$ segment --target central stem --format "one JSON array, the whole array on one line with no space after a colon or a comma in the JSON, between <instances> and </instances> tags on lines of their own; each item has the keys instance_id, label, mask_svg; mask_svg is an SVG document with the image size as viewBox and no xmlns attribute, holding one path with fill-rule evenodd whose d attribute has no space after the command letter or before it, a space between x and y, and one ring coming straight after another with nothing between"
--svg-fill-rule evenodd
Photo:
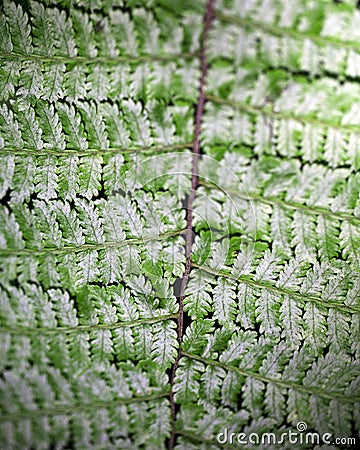
<instances>
[{"instance_id":1,"label":"central stem","mask_svg":"<svg viewBox=\"0 0 360 450\"><path fill-rule=\"evenodd\" d=\"M195 199L196 191L198 184L198 164L200 153L200 134L205 102L205 86L208 67L206 55L206 44L214 15L213 6L214 0L208 0L204 17L204 25L200 52L201 76L199 90L198 102L196 108L194 138L192 150L192 167L191 190L188 199L186 217L185 253L186 257L185 270L181 285L179 299L178 326L178 353L175 361L173 367L170 384L171 385L170 396L172 428L169 444L169 450L173 450L175 442L176 426L175 428L176 416L176 408L173 389L174 382L181 355L181 347L184 329L184 303L185 291L188 283L191 267L191 257L193 238L192 240L193 203Z\"/></svg>"}]
</instances>

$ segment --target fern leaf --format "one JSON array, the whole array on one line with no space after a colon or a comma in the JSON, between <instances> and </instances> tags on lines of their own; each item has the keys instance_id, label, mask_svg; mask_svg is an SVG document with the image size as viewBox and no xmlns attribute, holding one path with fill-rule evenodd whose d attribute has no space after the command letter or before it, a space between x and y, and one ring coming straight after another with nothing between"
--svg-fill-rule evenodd
<instances>
[{"instance_id":1,"label":"fern leaf","mask_svg":"<svg viewBox=\"0 0 360 450\"><path fill-rule=\"evenodd\" d=\"M12 50L18 52L22 54L28 55L32 53L32 49L31 28L29 23L28 16L22 9L21 5L17 5L13 2L8 2L7 0L5 9L7 17L7 22L11 38L12 46Z\"/></svg>"},{"instance_id":2,"label":"fern leaf","mask_svg":"<svg viewBox=\"0 0 360 450\"><path fill-rule=\"evenodd\" d=\"M88 144L85 137L83 127L79 114L77 114L74 107L66 104L59 105L58 113L60 117L63 128L66 132L66 140L70 148L83 150L87 148Z\"/></svg>"},{"instance_id":3,"label":"fern leaf","mask_svg":"<svg viewBox=\"0 0 360 450\"><path fill-rule=\"evenodd\" d=\"M147 117L146 111L143 111L140 104L135 102L131 100L123 100L122 107L124 111L124 117L131 137L135 145L142 146L146 147L151 145L150 126Z\"/></svg>"},{"instance_id":4,"label":"fern leaf","mask_svg":"<svg viewBox=\"0 0 360 450\"><path fill-rule=\"evenodd\" d=\"M20 120L20 126L22 133L22 137L29 148L33 148L40 151L43 147L42 134L42 130L40 127L38 122L35 117L35 113L33 108L29 104L23 103L20 107L17 115Z\"/></svg>"},{"instance_id":5,"label":"fern leaf","mask_svg":"<svg viewBox=\"0 0 360 450\"><path fill-rule=\"evenodd\" d=\"M69 203L65 202L58 202L55 209L57 217L58 218L65 242L71 243L79 245L84 244L85 240L83 233L80 227L80 223L75 211L70 209Z\"/></svg>"},{"instance_id":6,"label":"fern leaf","mask_svg":"<svg viewBox=\"0 0 360 450\"><path fill-rule=\"evenodd\" d=\"M31 8L32 20L33 26L32 31L34 38L34 45L36 53L42 54L48 56L50 56L54 54L55 41L54 36L54 31L51 25L50 19L48 14L48 10L42 4L35 1L30 1Z\"/></svg>"},{"instance_id":7,"label":"fern leaf","mask_svg":"<svg viewBox=\"0 0 360 450\"><path fill-rule=\"evenodd\" d=\"M194 0L190 2L155 0L47 0L3 1L0 10L0 348L2 352L0 384L0 438L3 448L145 449L211 449L236 446L236 442L219 443L219 436L243 433L255 439L245 447L271 448L259 439L294 431L304 421L312 435L352 436L359 427L359 293L360 160L359 155L359 82L358 13L355 2L268 0Z\"/></svg>"},{"instance_id":8,"label":"fern leaf","mask_svg":"<svg viewBox=\"0 0 360 450\"><path fill-rule=\"evenodd\" d=\"M65 11L60 11L56 8L48 9L49 15L49 19L52 27L54 31L56 52L57 54L71 57L76 56L77 50L73 36L73 30L72 23L71 19L66 17Z\"/></svg>"},{"instance_id":9,"label":"fern leaf","mask_svg":"<svg viewBox=\"0 0 360 450\"><path fill-rule=\"evenodd\" d=\"M62 151L65 147L65 138L62 131L62 126L57 113L54 109L54 105L49 105L44 102L39 101L36 105L36 110L43 133L42 135L45 142L43 147L54 148Z\"/></svg>"},{"instance_id":10,"label":"fern leaf","mask_svg":"<svg viewBox=\"0 0 360 450\"><path fill-rule=\"evenodd\" d=\"M203 364L189 360L183 360L179 368L179 375L177 378L174 388L176 395L177 401L180 403L185 403L190 401L194 401L197 397L198 399L200 385L199 380L204 370Z\"/></svg>"},{"instance_id":11,"label":"fern leaf","mask_svg":"<svg viewBox=\"0 0 360 450\"><path fill-rule=\"evenodd\" d=\"M78 106L82 114L84 123L88 124L87 125L86 130L88 140L92 148L99 148L105 150L109 145L106 134L105 129L105 125L99 113L94 104L82 103L78 102Z\"/></svg>"},{"instance_id":12,"label":"fern leaf","mask_svg":"<svg viewBox=\"0 0 360 450\"><path fill-rule=\"evenodd\" d=\"M96 196L101 187L102 161L103 161L101 156L94 156L90 157L85 157L80 160L79 169L79 190L82 196L89 200Z\"/></svg>"}]
</instances>

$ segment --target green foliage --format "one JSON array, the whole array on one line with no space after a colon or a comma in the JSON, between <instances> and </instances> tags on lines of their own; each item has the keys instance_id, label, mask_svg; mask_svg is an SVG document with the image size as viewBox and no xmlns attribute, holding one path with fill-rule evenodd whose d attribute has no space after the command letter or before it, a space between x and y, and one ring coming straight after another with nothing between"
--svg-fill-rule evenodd
<instances>
[{"instance_id":1,"label":"green foliage","mask_svg":"<svg viewBox=\"0 0 360 450\"><path fill-rule=\"evenodd\" d=\"M360 439L360 176L359 79L360 75L359 14L352 2L273 0L215 0L215 15L206 44L208 73L204 88L206 100L200 136L199 184L193 204L191 270L184 297L185 324L181 344L178 340L179 284L185 272L186 202L191 189L194 116L202 72L200 57L205 1L153 0L77 0L3 1L0 16L0 293L0 442L3 449L164 449L175 432L177 450L222 448L216 437L226 429L235 433L278 433L296 430L297 423L305 421L310 431ZM171 421L172 400L177 404L175 422ZM297 442L297 448L311 448Z\"/></svg>"}]
</instances>

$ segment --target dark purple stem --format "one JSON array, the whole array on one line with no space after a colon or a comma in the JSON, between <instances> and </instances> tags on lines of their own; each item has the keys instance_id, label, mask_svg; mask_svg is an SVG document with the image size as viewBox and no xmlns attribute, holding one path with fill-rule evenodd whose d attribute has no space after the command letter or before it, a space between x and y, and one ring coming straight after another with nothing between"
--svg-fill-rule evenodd
<instances>
[{"instance_id":1,"label":"dark purple stem","mask_svg":"<svg viewBox=\"0 0 360 450\"><path fill-rule=\"evenodd\" d=\"M185 270L181 285L179 300L178 325L178 341L179 345L178 354L173 366L171 381L170 399L172 423L172 430L169 445L169 450L173 450L175 443L175 439L176 429L175 425L176 413L173 386L176 373L181 355L181 345L183 337L184 307L184 303L185 292L189 278L191 266L192 238L192 223L193 217L192 210L198 184L198 162L200 154L200 135L205 102L205 86L208 69L206 54L206 44L209 32L214 15L213 4L215 0L208 0L204 17L204 26L201 44L200 56L201 70L201 75L198 102L196 107L194 139L192 150L193 157L192 162L192 176L191 189L187 204L187 214L186 218L187 222L185 241L185 253L186 257Z\"/></svg>"}]
</instances>

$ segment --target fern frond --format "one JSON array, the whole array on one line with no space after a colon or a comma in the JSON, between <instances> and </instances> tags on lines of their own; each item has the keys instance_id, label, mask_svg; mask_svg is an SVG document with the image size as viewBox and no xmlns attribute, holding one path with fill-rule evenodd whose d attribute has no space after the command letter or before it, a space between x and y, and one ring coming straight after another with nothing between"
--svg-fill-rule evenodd
<instances>
[{"instance_id":1,"label":"fern frond","mask_svg":"<svg viewBox=\"0 0 360 450\"><path fill-rule=\"evenodd\" d=\"M0 10L0 347L0 442L5 449L217 449L223 432L256 436L294 432L301 421L315 434L359 438L360 275L359 94L360 57L357 2L269 0L119 0L3 1ZM269 448L273 446L254 442L245 447ZM223 447L237 447L227 439ZM297 442L299 450L309 445Z\"/></svg>"}]
</instances>

